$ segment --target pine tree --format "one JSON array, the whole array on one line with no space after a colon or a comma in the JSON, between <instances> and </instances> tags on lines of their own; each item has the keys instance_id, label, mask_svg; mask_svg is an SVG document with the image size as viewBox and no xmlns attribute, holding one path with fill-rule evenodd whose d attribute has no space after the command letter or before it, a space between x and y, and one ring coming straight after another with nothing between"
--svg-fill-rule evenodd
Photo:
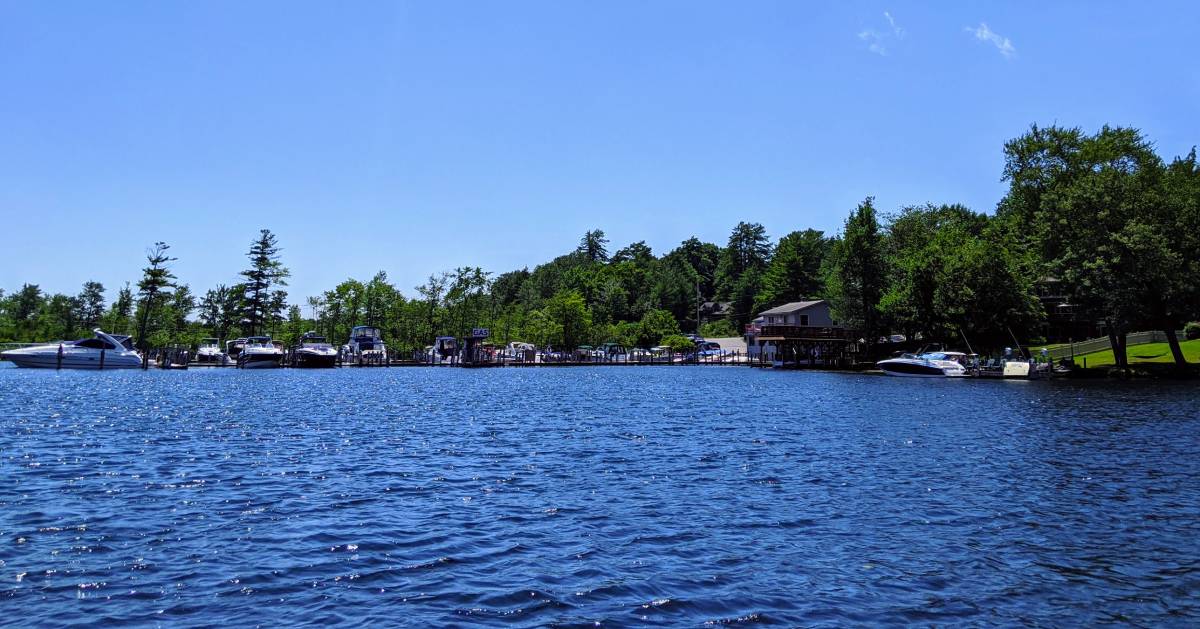
<instances>
[{"instance_id":1,"label":"pine tree","mask_svg":"<svg viewBox=\"0 0 1200 629\"><path fill-rule=\"evenodd\" d=\"M279 249L274 233L267 229L261 229L259 238L253 242L247 255L251 262L251 267L240 274L247 280L243 284L243 313L249 334L253 336L280 319L283 306L286 302L286 291L271 291L274 286L287 286L285 279L291 274L279 261Z\"/></svg>"},{"instance_id":2,"label":"pine tree","mask_svg":"<svg viewBox=\"0 0 1200 629\"><path fill-rule=\"evenodd\" d=\"M169 264L177 259L166 254L170 246L161 241L156 243L153 248L148 251L147 256L149 266L143 269L143 277L138 283L139 295L142 301L140 307L141 311L139 327L137 336L139 347L144 350L146 349L147 334L152 312L159 306L166 289L171 288L175 277L169 268Z\"/></svg>"}]
</instances>

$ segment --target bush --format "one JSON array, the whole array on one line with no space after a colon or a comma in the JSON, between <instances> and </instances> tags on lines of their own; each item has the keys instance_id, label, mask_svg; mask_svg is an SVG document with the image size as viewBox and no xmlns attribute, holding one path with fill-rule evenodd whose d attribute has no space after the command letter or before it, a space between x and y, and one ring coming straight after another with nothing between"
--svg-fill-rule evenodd
<instances>
[{"instance_id":1,"label":"bush","mask_svg":"<svg viewBox=\"0 0 1200 629\"><path fill-rule=\"evenodd\" d=\"M663 337L660 344L667 347L673 352L678 353L689 353L695 351L696 347L695 343L690 339L681 335L676 334Z\"/></svg>"},{"instance_id":2,"label":"bush","mask_svg":"<svg viewBox=\"0 0 1200 629\"><path fill-rule=\"evenodd\" d=\"M721 338L736 337L740 335L729 320L724 319L703 324L700 329L699 334L706 338Z\"/></svg>"},{"instance_id":3,"label":"bush","mask_svg":"<svg viewBox=\"0 0 1200 629\"><path fill-rule=\"evenodd\" d=\"M1184 328L1184 335L1187 340L1193 340L1200 339L1200 322L1189 322Z\"/></svg>"}]
</instances>

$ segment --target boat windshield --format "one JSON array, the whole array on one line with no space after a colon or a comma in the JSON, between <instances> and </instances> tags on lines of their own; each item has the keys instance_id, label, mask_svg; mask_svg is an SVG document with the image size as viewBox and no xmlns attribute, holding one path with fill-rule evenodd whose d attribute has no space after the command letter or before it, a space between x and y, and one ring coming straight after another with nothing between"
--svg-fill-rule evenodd
<instances>
[{"instance_id":1,"label":"boat windshield","mask_svg":"<svg viewBox=\"0 0 1200 629\"><path fill-rule=\"evenodd\" d=\"M75 346L93 349L115 349L115 346L99 338L90 338L77 341L74 344Z\"/></svg>"}]
</instances>

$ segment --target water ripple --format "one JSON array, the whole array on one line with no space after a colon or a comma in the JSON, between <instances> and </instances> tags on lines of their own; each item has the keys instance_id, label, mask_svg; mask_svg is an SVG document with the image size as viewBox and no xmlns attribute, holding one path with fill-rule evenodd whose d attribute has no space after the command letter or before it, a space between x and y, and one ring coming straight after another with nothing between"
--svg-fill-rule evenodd
<instances>
[{"instance_id":1,"label":"water ripple","mask_svg":"<svg viewBox=\"0 0 1200 629\"><path fill-rule=\"evenodd\" d=\"M726 368L622 368L543 370L347 369L326 372L209 370L95 373L32 371L0 366L0 601L29 625L186 624L509 626L968 624L1195 626L1200 614L1200 410L1194 384L920 382L865 376Z\"/></svg>"}]
</instances>

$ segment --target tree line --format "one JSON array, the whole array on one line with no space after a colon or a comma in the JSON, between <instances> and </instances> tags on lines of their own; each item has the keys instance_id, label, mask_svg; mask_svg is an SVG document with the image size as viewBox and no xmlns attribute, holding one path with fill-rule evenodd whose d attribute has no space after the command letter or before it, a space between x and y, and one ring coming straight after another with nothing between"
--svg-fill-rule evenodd
<instances>
[{"instance_id":1,"label":"tree line","mask_svg":"<svg viewBox=\"0 0 1200 629\"><path fill-rule=\"evenodd\" d=\"M587 231L575 249L534 267L494 274L475 266L435 273L407 296L381 270L368 281L349 279L299 304L288 305L285 269L275 235L263 229L247 254L249 263L238 285L213 287L198 299L171 274L167 244L156 244L135 290L126 284L107 308L102 285L87 281L78 295L45 295L32 283L0 298L0 339L20 341L65 338L94 326L135 335L144 346L266 333L291 341L309 329L341 343L355 324L379 326L391 346L402 351L422 348L438 336L462 336L474 327L489 327L496 342L522 341L564 349L612 341L648 347L687 330L710 336L735 336L759 311L791 301L828 298L839 322L860 332L867 345L891 332L955 344L967 338L978 349L998 349L1016 336L1037 342L1048 316L1037 296L1038 283L1054 277L1081 316L1098 321L1110 336L1119 366L1127 366L1124 335L1139 328L1167 330L1176 361L1184 363L1174 331L1200 316L1200 180L1195 151L1166 163L1139 130L1107 126L1092 135L1075 128L1036 126L1004 145L1006 194L990 216L957 204L907 206L881 214L869 196L849 212L839 235L812 229L793 231L772 241L761 224L739 221L723 246L691 237L660 256L641 240L614 250L602 229ZM722 303L721 318L699 325L713 303Z\"/></svg>"}]
</instances>

